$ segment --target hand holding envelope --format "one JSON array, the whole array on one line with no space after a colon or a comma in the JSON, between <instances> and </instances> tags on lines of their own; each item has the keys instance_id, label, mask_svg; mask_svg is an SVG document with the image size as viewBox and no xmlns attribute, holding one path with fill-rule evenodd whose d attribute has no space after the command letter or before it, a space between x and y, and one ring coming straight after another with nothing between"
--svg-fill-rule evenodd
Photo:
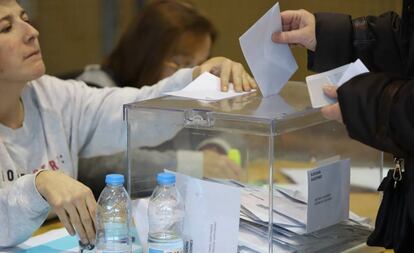
<instances>
[{"instance_id":1,"label":"hand holding envelope","mask_svg":"<svg viewBox=\"0 0 414 253\"><path fill-rule=\"evenodd\" d=\"M246 60L263 96L265 97L277 94L291 77L298 67L296 62L288 45L275 43L271 39L274 32L282 32L282 23L280 13L279 3L276 3L272 8L251 27L239 38L239 41Z\"/></svg>"}]
</instances>

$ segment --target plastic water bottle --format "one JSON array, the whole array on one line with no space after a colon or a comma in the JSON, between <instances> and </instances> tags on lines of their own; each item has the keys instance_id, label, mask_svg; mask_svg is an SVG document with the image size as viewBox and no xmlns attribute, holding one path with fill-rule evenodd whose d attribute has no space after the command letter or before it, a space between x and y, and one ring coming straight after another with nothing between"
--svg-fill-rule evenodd
<instances>
[{"instance_id":1,"label":"plastic water bottle","mask_svg":"<svg viewBox=\"0 0 414 253\"><path fill-rule=\"evenodd\" d=\"M124 187L123 188L124 176L119 174L108 174L105 180L106 186L100 195L98 200L98 204L96 216L97 227L96 230L96 253L122 253L131 252L130 228L131 212L131 206L129 196Z\"/></svg>"},{"instance_id":2,"label":"plastic water bottle","mask_svg":"<svg viewBox=\"0 0 414 253\"><path fill-rule=\"evenodd\" d=\"M184 213L184 203L175 185L176 180L174 174L168 173L161 173L157 175L157 187L155 188L149 201L148 214L149 222L148 253L183 253L183 242L182 233Z\"/></svg>"}]
</instances>

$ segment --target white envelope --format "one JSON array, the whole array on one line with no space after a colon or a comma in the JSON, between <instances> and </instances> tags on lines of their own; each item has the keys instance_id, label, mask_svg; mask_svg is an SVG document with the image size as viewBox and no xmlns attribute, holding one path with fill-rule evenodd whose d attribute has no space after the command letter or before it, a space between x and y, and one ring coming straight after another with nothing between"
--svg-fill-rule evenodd
<instances>
[{"instance_id":1,"label":"white envelope","mask_svg":"<svg viewBox=\"0 0 414 253\"><path fill-rule=\"evenodd\" d=\"M177 185L185 200L185 216L183 233L186 238L192 240L192 253L236 252L237 253L239 224L241 191L240 188L235 187L213 182L201 180L178 173L176 173Z\"/></svg>"},{"instance_id":2,"label":"white envelope","mask_svg":"<svg viewBox=\"0 0 414 253\"><path fill-rule=\"evenodd\" d=\"M244 56L255 79L258 84L262 94L265 97L278 93L283 87L297 69L298 66L288 45L284 44L280 44L272 42L271 37L273 32L282 31L282 27L280 14L279 3L277 3L238 39L239 40Z\"/></svg>"},{"instance_id":3,"label":"white envelope","mask_svg":"<svg viewBox=\"0 0 414 253\"><path fill-rule=\"evenodd\" d=\"M317 168L308 171L308 199L307 222L306 231L309 233L338 223L349 218L349 202L350 180L350 159L345 160L340 160L329 164L323 165Z\"/></svg>"},{"instance_id":4,"label":"white envelope","mask_svg":"<svg viewBox=\"0 0 414 253\"><path fill-rule=\"evenodd\" d=\"M334 86L339 87L346 82L355 76L369 71L366 67L358 58L355 62L341 66L337 68L324 72L317 74L311 75L306 77L306 81L311 102L313 108L317 108L325 106L337 102L337 100L330 98L324 94L323 90L323 86L329 84Z\"/></svg>"}]
</instances>

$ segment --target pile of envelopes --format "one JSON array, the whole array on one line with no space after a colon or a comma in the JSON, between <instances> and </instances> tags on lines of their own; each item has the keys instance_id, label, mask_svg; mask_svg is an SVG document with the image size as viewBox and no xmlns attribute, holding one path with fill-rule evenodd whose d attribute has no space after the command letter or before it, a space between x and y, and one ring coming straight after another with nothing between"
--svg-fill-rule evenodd
<instances>
[{"instance_id":1,"label":"pile of envelopes","mask_svg":"<svg viewBox=\"0 0 414 253\"><path fill-rule=\"evenodd\" d=\"M306 198L301 192L277 186L275 186L273 192L274 205L273 208L273 235L272 239L273 245L273 252L340 252L361 244L365 242L372 229L367 220L351 213L349 219L334 225L312 232L307 232L306 223L306 217L307 207ZM267 202L269 193L267 189L252 187L233 182L233 184L243 187L242 192L240 219L239 246L239 252L261 252L265 253L269 252L269 223L268 214L269 208Z\"/></svg>"}]
</instances>

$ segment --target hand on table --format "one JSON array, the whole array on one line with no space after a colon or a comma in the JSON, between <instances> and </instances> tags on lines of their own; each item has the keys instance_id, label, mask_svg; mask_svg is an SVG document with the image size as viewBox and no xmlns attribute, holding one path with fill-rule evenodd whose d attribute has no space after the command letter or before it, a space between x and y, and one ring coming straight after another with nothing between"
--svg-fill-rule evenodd
<instances>
[{"instance_id":1,"label":"hand on table","mask_svg":"<svg viewBox=\"0 0 414 253\"><path fill-rule=\"evenodd\" d=\"M95 222L96 205L97 205L91 190L80 182L62 173L54 171L41 171L36 178L36 186L40 194L44 197L65 227L69 234L73 236L77 232L83 244L94 244L95 240Z\"/></svg>"}]
</instances>

